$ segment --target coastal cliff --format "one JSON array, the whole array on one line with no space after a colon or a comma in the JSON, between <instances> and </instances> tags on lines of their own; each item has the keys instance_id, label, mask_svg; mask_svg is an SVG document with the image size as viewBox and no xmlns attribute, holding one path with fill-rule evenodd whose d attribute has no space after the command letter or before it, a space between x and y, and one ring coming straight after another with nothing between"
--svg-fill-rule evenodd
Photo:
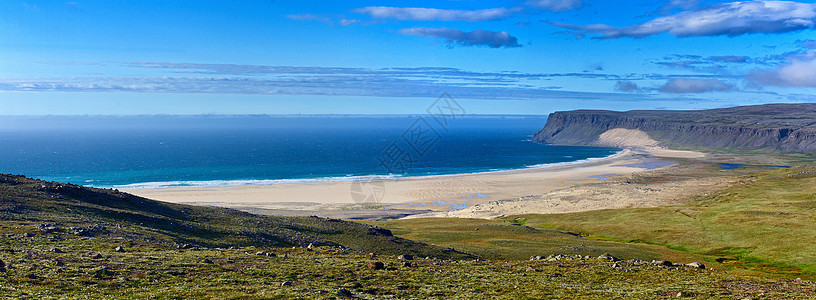
<instances>
[{"instance_id":1,"label":"coastal cliff","mask_svg":"<svg viewBox=\"0 0 816 300\"><path fill-rule=\"evenodd\" d=\"M650 111L646 110L621 112L598 110L581 110L550 113L545 127L534 135L533 140L540 143L563 145L615 146L600 138L605 133L614 129L640 130L662 145L671 146L700 146L705 147L778 150L788 152L803 152L816 151L816 104L769 104L763 105L692 111Z\"/></svg>"}]
</instances>

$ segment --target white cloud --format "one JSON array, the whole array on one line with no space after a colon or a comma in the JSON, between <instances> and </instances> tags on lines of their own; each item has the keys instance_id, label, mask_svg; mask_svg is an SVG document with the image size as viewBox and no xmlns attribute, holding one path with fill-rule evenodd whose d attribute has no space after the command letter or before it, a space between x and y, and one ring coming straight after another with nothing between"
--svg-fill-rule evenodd
<instances>
[{"instance_id":1,"label":"white cloud","mask_svg":"<svg viewBox=\"0 0 816 300\"><path fill-rule=\"evenodd\" d=\"M521 9L514 9L498 8L475 10L455 10L430 8L373 6L355 9L354 12L367 14L375 18L390 18L400 20L429 21L467 21L472 22L496 20L502 19L511 15L519 11Z\"/></svg>"},{"instance_id":2,"label":"white cloud","mask_svg":"<svg viewBox=\"0 0 816 300\"><path fill-rule=\"evenodd\" d=\"M704 79L682 78L676 78L670 80L658 90L665 93L699 93L719 91L727 91L733 89L733 86L717 79L711 78Z\"/></svg>"},{"instance_id":3,"label":"white cloud","mask_svg":"<svg viewBox=\"0 0 816 300\"><path fill-rule=\"evenodd\" d=\"M498 32L483 30L477 30L470 32L464 32L458 29L440 28L431 28L415 27L400 30L399 33L407 35L414 35L440 38L450 45L457 44L465 46L485 46L493 48L497 48L522 47L517 41L517 38L504 31Z\"/></svg>"},{"instance_id":4,"label":"white cloud","mask_svg":"<svg viewBox=\"0 0 816 300\"><path fill-rule=\"evenodd\" d=\"M620 80L618 81L617 81L615 86L615 90L625 92L637 92L641 91L640 87L635 83L631 81L624 80Z\"/></svg>"},{"instance_id":5,"label":"white cloud","mask_svg":"<svg viewBox=\"0 0 816 300\"><path fill-rule=\"evenodd\" d=\"M627 37L632 38L642 38L663 33L667 33L680 37L709 36L735 36L754 33L779 33L816 28L816 4L785 1L747 1L741 2L722 3L703 7L696 10L681 12L670 16L660 17L644 23L625 27L616 27L604 24L582 25L576 25L560 23L550 23L559 27L600 35L599 38L608 39Z\"/></svg>"},{"instance_id":6,"label":"white cloud","mask_svg":"<svg viewBox=\"0 0 816 300\"><path fill-rule=\"evenodd\" d=\"M555 12L561 12L581 8L583 4L581 0L530 0L525 3L532 7L540 9L549 10Z\"/></svg>"},{"instance_id":7,"label":"white cloud","mask_svg":"<svg viewBox=\"0 0 816 300\"><path fill-rule=\"evenodd\" d=\"M774 69L758 71L752 73L748 75L748 80L758 86L767 85L789 87L816 87L816 51L808 51L808 52L787 56L789 63Z\"/></svg>"}]
</instances>

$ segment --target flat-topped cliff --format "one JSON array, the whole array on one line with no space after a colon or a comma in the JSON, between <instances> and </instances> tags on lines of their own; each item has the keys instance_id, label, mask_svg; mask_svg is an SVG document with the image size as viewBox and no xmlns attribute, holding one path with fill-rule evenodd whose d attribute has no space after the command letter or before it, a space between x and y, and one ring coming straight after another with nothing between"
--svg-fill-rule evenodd
<instances>
[{"instance_id":1,"label":"flat-topped cliff","mask_svg":"<svg viewBox=\"0 0 816 300\"><path fill-rule=\"evenodd\" d=\"M581 110L550 113L546 125L533 138L535 142L562 145L583 145L616 146L599 137L613 129L626 129L642 131L662 145L673 146L696 146L726 148L763 149L779 150L789 152L803 152L816 151L816 104L774 104L691 111L674 111L640 110L620 112L601 110Z\"/></svg>"}]
</instances>

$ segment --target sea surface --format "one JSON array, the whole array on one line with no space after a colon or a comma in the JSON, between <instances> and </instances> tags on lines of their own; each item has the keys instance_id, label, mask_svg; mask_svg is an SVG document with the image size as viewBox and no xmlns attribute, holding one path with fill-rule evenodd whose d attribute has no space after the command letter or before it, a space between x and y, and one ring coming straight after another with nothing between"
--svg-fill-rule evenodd
<instances>
[{"instance_id":1,"label":"sea surface","mask_svg":"<svg viewBox=\"0 0 816 300\"><path fill-rule=\"evenodd\" d=\"M544 126L547 118L538 116L471 116L452 119L436 119L431 116L217 116L54 117L0 117L0 173L22 174L34 178L98 187L133 188L239 186L322 181L347 181L362 179L468 173L527 168L607 157L620 151L613 148L557 146L537 144L531 141L532 135Z\"/></svg>"}]
</instances>

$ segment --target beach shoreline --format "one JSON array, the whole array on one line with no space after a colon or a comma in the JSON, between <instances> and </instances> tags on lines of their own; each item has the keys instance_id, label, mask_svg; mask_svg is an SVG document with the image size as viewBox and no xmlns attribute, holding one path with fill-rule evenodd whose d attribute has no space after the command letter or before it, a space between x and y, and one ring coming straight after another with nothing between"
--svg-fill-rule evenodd
<instances>
[{"instance_id":1,"label":"beach shoreline","mask_svg":"<svg viewBox=\"0 0 816 300\"><path fill-rule=\"evenodd\" d=\"M648 164L643 164L647 160L654 160L648 151L640 149L625 149L614 155L594 160L530 168L473 173L421 176L359 182L321 182L250 186L239 186L195 188L121 189L126 192L151 199L174 203L232 208L257 213L275 215L312 215L350 218L402 217L408 214L445 211L463 208L494 201L542 194L565 188L600 182L609 177L627 175L650 168Z\"/></svg>"}]
</instances>

